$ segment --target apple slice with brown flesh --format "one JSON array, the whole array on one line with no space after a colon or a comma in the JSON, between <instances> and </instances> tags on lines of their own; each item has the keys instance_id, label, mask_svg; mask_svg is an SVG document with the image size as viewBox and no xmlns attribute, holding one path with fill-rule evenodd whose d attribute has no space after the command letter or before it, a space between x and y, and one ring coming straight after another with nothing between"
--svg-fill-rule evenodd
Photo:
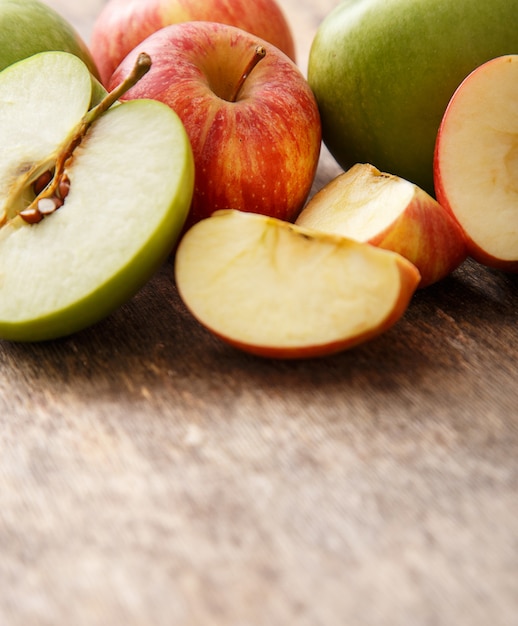
<instances>
[{"instance_id":1,"label":"apple slice with brown flesh","mask_svg":"<svg viewBox=\"0 0 518 626\"><path fill-rule=\"evenodd\" d=\"M313 196L296 220L298 225L345 236L399 253L410 261L418 268L421 275L420 289L446 277L465 260L467 253L463 233L455 221L437 201L416 185L400 177L382 172L370 164L357 164L335 178Z\"/></svg>"},{"instance_id":2,"label":"apple slice with brown flesh","mask_svg":"<svg viewBox=\"0 0 518 626\"><path fill-rule=\"evenodd\" d=\"M175 259L175 272L178 291L186 306L198 321L220 338L236 347L257 355L275 358L300 358L321 356L349 348L378 335L393 325L404 313L420 279L418 270L400 255L342 237L313 231L268 216L231 210L218 211L192 227L181 240Z\"/></svg>"},{"instance_id":3,"label":"apple slice with brown flesh","mask_svg":"<svg viewBox=\"0 0 518 626\"><path fill-rule=\"evenodd\" d=\"M435 149L434 168L436 195L439 201L458 221L465 233L469 255L481 263L496 269L518 272L518 55L507 55L488 61L473 71L459 86L450 101L440 126Z\"/></svg>"}]
</instances>

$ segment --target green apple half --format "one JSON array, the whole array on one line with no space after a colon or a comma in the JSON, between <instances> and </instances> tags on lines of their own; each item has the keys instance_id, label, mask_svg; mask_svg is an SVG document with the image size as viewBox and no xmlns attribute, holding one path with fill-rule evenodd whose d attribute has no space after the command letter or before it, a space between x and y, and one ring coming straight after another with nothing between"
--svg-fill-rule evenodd
<instances>
[{"instance_id":1,"label":"green apple half","mask_svg":"<svg viewBox=\"0 0 518 626\"><path fill-rule=\"evenodd\" d=\"M43 51L65 51L76 55L84 61L93 75L99 78L98 71L88 47L79 34L70 23L48 5L38 0L0 0L0 70L17 61Z\"/></svg>"},{"instance_id":2,"label":"green apple half","mask_svg":"<svg viewBox=\"0 0 518 626\"><path fill-rule=\"evenodd\" d=\"M97 117L88 111L92 95L92 80L86 65L74 55L63 52L43 52L9 66L0 73L0 133L4 147L0 154L0 338L27 341L45 340L67 335L98 321L133 295L167 257L182 229L192 196L194 170L192 152L182 123L170 108L158 102L145 100L116 104ZM56 200L54 210L48 211L49 200ZM52 181L45 188L47 172Z\"/></svg>"},{"instance_id":3,"label":"green apple half","mask_svg":"<svg viewBox=\"0 0 518 626\"><path fill-rule=\"evenodd\" d=\"M220 338L235 347L259 356L289 359L319 357L349 348L374 337L391 327L403 315L420 279L419 271L399 254L345 238L308 229L269 216L232 210L221 210L194 225L181 240L175 259L175 276L179 293L187 307L198 321Z\"/></svg>"},{"instance_id":4,"label":"green apple half","mask_svg":"<svg viewBox=\"0 0 518 626\"><path fill-rule=\"evenodd\" d=\"M449 100L459 84L473 69L493 57L516 52L518 41L518 3L514 0L344 0L321 23L312 44L308 66L308 80L317 98L322 120L324 141L344 170L358 162L368 162L382 170L407 179L433 195L433 157L436 134Z\"/></svg>"}]
</instances>

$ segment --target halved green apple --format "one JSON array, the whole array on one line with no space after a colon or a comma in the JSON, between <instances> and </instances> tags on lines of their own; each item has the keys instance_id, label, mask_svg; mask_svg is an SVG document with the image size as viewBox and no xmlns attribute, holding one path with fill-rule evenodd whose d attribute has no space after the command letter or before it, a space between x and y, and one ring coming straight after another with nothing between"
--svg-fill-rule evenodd
<instances>
[{"instance_id":1,"label":"halved green apple","mask_svg":"<svg viewBox=\"0 0 518 626\"><path fill-rule=\"evenodd\" d=\"M90 110L94 89L91 76L85 64L72 54L63 52L43 52L11 65L0 73L0 134L3 143L0 158L0 338L21 341L39 341L71 334L103 318L133 295L151 276L172 250L183 226L192 199L194 171L191 147L181 121L169 107L151 100L112 103L115 95Z\"/></svg>"},{"instance_id":2,"label":"halved green apple","mask_svg":"<svg viewBox=\"0 0 518 626\"><path fill-rule=\"evenodd\" d=\"M308 229L268 216L223 209L193 226L183 237L176 252L175 267L176 282L180 296L195 318L216 335L230 344L253 354L275 358L301 358L322 356L352 347L385 331L403 315L420 279L419 270L399 254L345 238Z\"/></svg>"}]
</instances>

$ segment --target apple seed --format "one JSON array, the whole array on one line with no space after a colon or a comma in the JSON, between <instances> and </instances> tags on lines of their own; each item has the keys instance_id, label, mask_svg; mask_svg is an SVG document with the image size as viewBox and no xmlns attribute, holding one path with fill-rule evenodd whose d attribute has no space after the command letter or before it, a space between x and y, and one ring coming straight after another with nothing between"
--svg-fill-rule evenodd
<instances>
[{"instance_id":1,"label":"apple seed","mask_svg":"<svg viewBox=\"0 0 518 626\"><path fill-rule=\"evenodd\" d=\"M58 198L52 198L46 197L41 199L40 199L37 205L37 209L43 216L48 215L52 213L63 204L62 200Z\"/></svg>"},{"instance_id":2,"label":"apple seed","mask_svg":"<svg viewBox=\"0 0 518 626\"><path fill-rule=\"evenodd\" d=\"M26 209L20 212L18 216L22 217L25 222L29 224L35 224L40 222L43 218L43 214L39 211L37 207L31 206Z\"/></svg>"},{"instance_id":3,"label":"apple seed","mask_svg":"<svg viewBox=\"0 0 518 626\"><path fill-rule=\"evenodd\" d=\"M39 195L47 186L51 181L53 177L53 174L51 170L46 170L34 181L33 186L33 190L35 195Z\"/></svg>"},{"instance_id":4,"label":"apple seed","mask_svg":"<svg viewBox=\"0 0 518 626\"><path fill-rule=\"evenodd\" d=\"M66 198L70 190L70 180L67 174L63 173L57 189L59 198L63 200Z\"/></svg>"}]
</instances>

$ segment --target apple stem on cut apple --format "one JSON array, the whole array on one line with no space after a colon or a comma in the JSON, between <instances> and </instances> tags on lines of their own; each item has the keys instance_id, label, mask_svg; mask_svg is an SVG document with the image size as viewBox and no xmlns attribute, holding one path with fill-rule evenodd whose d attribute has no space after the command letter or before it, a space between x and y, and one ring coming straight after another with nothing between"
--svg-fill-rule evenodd
<instances>
[{"instance_id":1,"label":"apple stem on cut apple","mask_svg":"<svg viewBox=\"0 0 518 626\"><path fill-rule=\"evenodd\" d=\"M65 172L66 164L75 150L81 143L92 124L116 102L148 72L152 64L151 57L144 52L139 54L132 71L120 85L110 92L94 107L84 115L76 131L61 151L56 161L54 172L46 171L35 182L36 196L29 206L19 213L20 217L29 224L37 223L42 220L44 216L52 213L63 204L70 187L70 182Z\"/></svg>"},{"instance_id":2,"label":"apple stem on cut apple","mask_svg":"<svg viewBox=\"0 0 518 626\"><path fill-rule=\"evenodd\" d=\"M253 55L241 76L235 88L234 95L230 98L230 102L236 102L238 98L242 88L246 80L250 74L256 66L266 55L266 50L264 46L258 45L255 49Z\"/></svg>"}]
</instances>

